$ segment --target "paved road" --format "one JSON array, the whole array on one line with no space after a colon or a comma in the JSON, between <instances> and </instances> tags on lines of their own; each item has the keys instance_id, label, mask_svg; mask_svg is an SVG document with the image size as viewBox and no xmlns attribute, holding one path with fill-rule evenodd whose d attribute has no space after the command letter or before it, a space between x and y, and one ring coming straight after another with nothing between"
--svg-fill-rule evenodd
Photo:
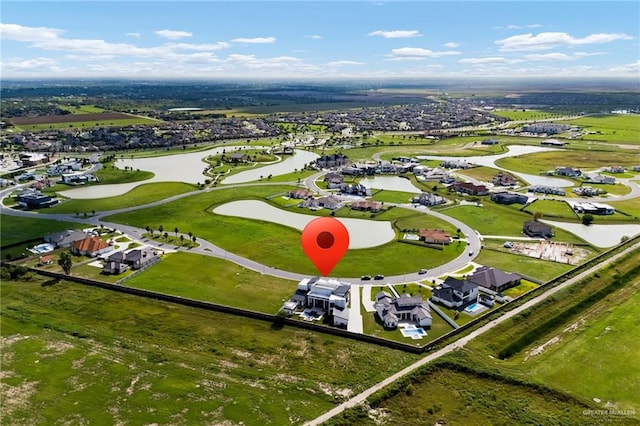
<instances>
[{"instance_id":1,"label":"paved road","mask_svg":"<svg viewBox=\"0 0 640 426\"><path fill-rule=\"evenodd\" d=\"M494 328L497 325L517 315L523 311L543 301L559 291L576 283L601 269L602 267L631 252L640 249L640 243L637 243L622 252L610 258L601 264L595 266L570 279L554 288L549 290L518 307L508 312L465 336L435 352L429 354L420 360L389 377L313 420L304 424L310 426L319 425L333 417L341 413L346 409L365 402L371 395L426 364L439 358L455 350L462 348L471 340Z\"/></svg>"}]
</instances>

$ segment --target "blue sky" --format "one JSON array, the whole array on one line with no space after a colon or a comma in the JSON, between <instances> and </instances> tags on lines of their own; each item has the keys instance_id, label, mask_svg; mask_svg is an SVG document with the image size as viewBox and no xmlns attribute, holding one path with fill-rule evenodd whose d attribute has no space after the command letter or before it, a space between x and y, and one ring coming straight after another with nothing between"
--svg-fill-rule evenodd
<instances>
[{"instance_id":1,"label":"blue sky","mask_svg":"<svg viewBox=\"0 0 640 426\"><path fill-rule=\"evenodd\" d=\"M442 77L613 76L640 77L640 2L552 1L473 1L469 2L385 1L283 1L184 2L172 1L81 1L61 2L3 1L0 22L1 78L120 78L345 78Z\"/></svg>"}]
</instances>

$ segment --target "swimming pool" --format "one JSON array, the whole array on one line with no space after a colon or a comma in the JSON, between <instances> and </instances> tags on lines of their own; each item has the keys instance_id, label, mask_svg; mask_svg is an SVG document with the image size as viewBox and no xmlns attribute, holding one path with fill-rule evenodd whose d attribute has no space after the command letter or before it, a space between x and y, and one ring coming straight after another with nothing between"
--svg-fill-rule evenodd
<instances>
[{"instance_id":1,"label":"swimming pool","mask_svg":"<svg viewBox=\"0 0 640 426\"><path fill-rule=\"evenodd\" d=\"M472 313L478 310L482 309L482 307L481 305L477 303L473 303L465 308L464 311L468 313Z\"/></svg>"},{"instance_id":2,"label":"swimming pool","mask_svg":"<svg viewBox=\"0 0 640 426\"><path fill-rule=\"evenodd\" d=\"M422 328L405 328L400 330L403 336L406 337L410 337L413 339L421 339L422 337L427 335L426 331Z\"/></svg>"},{"instance_id":3,"label":"swimming pool","mask_svg":"<svg viewBox=\"0 0 640 426\"><path fill-rule=\"evenodd\" d=\"M48 243L43 243L28 249L31 252L36 254L40 254L49 252L54 250L55 248L54 246Z\"/></svg>"}]
</instances>

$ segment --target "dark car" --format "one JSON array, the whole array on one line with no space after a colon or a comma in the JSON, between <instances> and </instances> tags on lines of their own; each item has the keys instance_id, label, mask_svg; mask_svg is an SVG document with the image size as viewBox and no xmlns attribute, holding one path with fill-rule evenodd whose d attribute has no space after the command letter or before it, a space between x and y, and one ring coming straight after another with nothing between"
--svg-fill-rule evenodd
<instances>
[{"instance_id":1,"label":"dark car","mask_svg":"<svg viewBox=\"0 0 640 426\"><path fill-rule=\"evenodd\" d=\"M375 275L374 279L376 280L380 280L384 279L384 275L380 274L376 274L378 275Z\"/></svg>"},{"instance_id":2,"label":"dark car","mask_svg":"<svg viewBox=\"0 0 640 426\"><path fill-rule=\"evenodd\" d=\"M420 269L418 272L418 274L425 274L429 271L426 269Z\"/></svg>"},{"instance_id":3,"label":"dark car","mask_svg":"<svg viewBox=\"0 0 640 426\"><path fill-rule=\"evenodd\" d=\"M371 276L367 275L363 275L362 277L361 275L361 280L371 280Z\"/></svg>"}]
</instances>

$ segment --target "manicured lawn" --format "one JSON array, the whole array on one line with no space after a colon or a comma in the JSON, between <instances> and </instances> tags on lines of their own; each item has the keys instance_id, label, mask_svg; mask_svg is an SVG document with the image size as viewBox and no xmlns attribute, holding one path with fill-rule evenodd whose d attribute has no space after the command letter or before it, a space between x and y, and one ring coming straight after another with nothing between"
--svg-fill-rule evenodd
<instances>
[{"instance_id":1,"label":"manicured lawn","mask_svg":"<svg viewBox=\"0 0 640 426\"><path fill-rule=\"evenodd\" d=\"M115 184L135 182L147 180L153 178L154 174L148 171L134 170L126 170L118 168L110 164L106 164L95 173L101 184Z\"/></svg>"},{"instance_id":2,"label":"manicured lawn","mask_svg":"<svg viewBox=\"0 0 640 426\"><path fill-rule=\"evenodd\" d=\"M578 220L578 217L567 203L562 200L556 200L538 199L527 206L525 210L532 214L537 213L542 213L544 218L562 218L572 220Z\"/></svg>"},{"instance_id":3,"label":"manicured lawn","mask_svg":"<svg viewBox=\"0 0 640 426\"><path fill-rule=\"evenodd\" d=\"M104 112L104 109L91 105L87 105L69 106L61 104L56 105L61 109L68 111L72 114L94 114Z\"/></svg>"},{"instance_id":4,"label":"manicured lawn","mask_svg":"<svg viewBox=\"0 0 640 426\"><path fill-rule=\"evenodd\" d=\"M423 346L454 329L436 313L432 311L432 327L425 329L427 336L420 339L415 340L409 337L404 337L399 329L385 330L381 323L378 323L375 318L375 312L365 312L362 309L363 327L363 332L366 334L386 339L419 346Z\"/></svg>"},{"instance_id":5,"label":"manicured lawn","mask_svg":"<svg viewBox=\"0 0 640 426\"><path fill-rule=\"evenodd\" d=\"M278 328L269 323L146 299L73 283L37 277L31 282L2 282L2 300L3 374L0 392L4 424L45 424L64 423L111 424L125 419L132 424L222 424L269 425L300 424L332 408L343 399L338 393L356 394L416 360L417 356L368 344L290 327Z\"/></svg>"},{"instance_id":6,"label":"manicured lawn","mask_svg":"<svg viewBox=\"0 0 640 426\"><path fill-rule=\"evenodd\" d=\"M197 254L180 252L164 255L161 261L146 271L126 281L125 285L190 298L274 314L281 308L283 303L295 293L297 282L280 279L244 268L231 262L225 260Z\"/></svg>"},{"instance_id":7,"label":"manicured lawn","mask_svg":"<svg viewBox=\"0 0 640 426\"><path fill-rule=\"evenodd\" d=\"M621 212L625 213L631 217L640 218L640 198L634 198L636 199L628 200L624 201L608 202L611 206L615 208L617 212Z\"/></svg>"},{"instance_id":8,"label":"manicured lawn","mask_svg":"<svg viewBox=\"0 0 640 426\"><path fill-rule=\"evenodd\" d=\"M468 169L464 170L456 171L456 174L469 177L483 182L492 182L493 177L495 177L501 170L489 167L481 166L479 167L475 167ZM511 175L510 176L517 180L522 184L515 176ZM509 175L508 173L505 174ZM504 174L506 173L502 172Z\"/></svg>"},{"instance_id":9,"label":"manicured lawn","mask_svg":"<svg viewBox=\"0 0 640 426\"><path fill-rule=\"evenodd\" d=\"M286 192L293 187L287 186L258 186L217 190L189 197L159 206L109 217L104 220L144 227L151 226L156 230L161 223L168 232L175 227L193 232L197 236L212 242L230 251L244 256L269 266L303 273L316 274L316 269L304 254L300 246L300 232L292 228L277 224L226 216L219 216L211 213L215 206L237 199L264 199L269 196ZM335 277L354 277L366 274L401 274L414 271L424 267L429 268L448 261L461 253L465 246L450 245L442 251L392 241L382 246L368 249L349 250L331 274ZM376 219L391 221L408 213L403 209L395 208L378 216ZM347 211L345 217L364 217L362 212ZM366 213L367 219L371 215Z\"/></svg>"},{"instance_id":10,"label":"manicured lawn","mask_svg":"<svg viewBox=\"0 0 640 426\"><path fill-rule=\"evenodd\" d=\"M68 229L83 229L86 225L74 222L60 221L4 215L0 215L0 239L1 245L6 245L34 238L42 237L46 234L61 231Z\"/></svg>"},{"instance_id":11,"label":"manicured lawn","mask_svg":"<svg viewBox=\"0 0 640 426\"><path fill-rule=\"evenodd\" d=\"M507 289L501 292L505 295L514 299L538 287L538 284L532 282L525 279L522 279L520 284L516 286Z\"/></svg>"},{"instance_id":12,"label":"manicured lawn","mask_svg":"<svg viewBox=\"0 0 640 426\"><path fill-rule=\"evenodd\" d=\"M372 200L390 203L395 203L399 204L410 203L413 197L417 195L412 193L407 192L384 190L380 190L374 194L371 198Z\"/></svg>"},{"instance_id":13,"label":"manicured lawn","mask_svg":"<svg viewBox=\"0 0 640 426\"><path fill-rule=\"evenodd\" d=\"M123 126L158 123L160 120L142 117L133 117L126 119L114 119L108 120L88 121L53 123L27 125L25 124L17 126L14 128L24 131L41 131L55 129L59 129L74 128L79 129L86 128L114 126Z\"/></svg>"},{"instance_id":14,"label":"manicured lawn","mask_svg":"<svg viewBox=\"0 0 640 426\"><path fill-rule=\"evenodd\" d=\"M48 209L46 213L69 213L90 212L94 210L98 212L102 212L134 206L142 205L187 192L196 190L195 185L177 182L165 182L161 183L151 183L141 185L122 195L112 197L95 199L70 199Z\"/></svg>"}]
</instances>

